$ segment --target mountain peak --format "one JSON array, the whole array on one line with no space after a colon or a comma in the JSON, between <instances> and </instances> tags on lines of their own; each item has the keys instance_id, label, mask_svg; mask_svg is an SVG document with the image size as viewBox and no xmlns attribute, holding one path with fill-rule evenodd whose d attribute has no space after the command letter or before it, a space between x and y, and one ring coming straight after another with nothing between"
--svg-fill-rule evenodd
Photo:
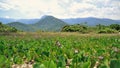
<instances>
[{"instance_id":1,"label":"mountain peak","mask_svg":"<svg viewBox=\"0 0 120 68\"><path fill-rule=\"evenodd\" d=\"M56 18L50 15L45 15L41 17L41 19L50 18Z\"/></svg>"}]
</instances>

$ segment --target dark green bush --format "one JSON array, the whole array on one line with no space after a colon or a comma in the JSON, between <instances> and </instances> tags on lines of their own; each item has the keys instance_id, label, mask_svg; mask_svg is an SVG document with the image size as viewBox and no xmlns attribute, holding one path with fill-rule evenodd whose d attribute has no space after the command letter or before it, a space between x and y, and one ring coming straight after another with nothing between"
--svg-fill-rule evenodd
<instances>
[{"instance_id":1,"label":"dark green bush","mask_svg":"<svg viewBox=\"0 0 120 68\"><path fill-rule=\"evenodd\" d=\"M110 63L110 68L120 68L120 60L111 60Z\"/></svg>"},{"instance_id":2,"label":"dark green bush","mask_svg":"<svg viewBox=\"0 0 120 68\"><path fill-rule=\"evenodd\" d=\"M86 33L87 31L87 26L82 25L78 24L74 25L69 25L65 26L62 28L62 32L75 32Z\"/></svg>"},{"instance_id":3,"label":"dark green bush","mask_svg":"<svg viewBox=\"0 0 120 68\"><path fill-rule=\"evenodd\" d=\"M111 24L110 27L111 29L120 30L120 25L118 24Z\"/></svg>"}]
</instances>

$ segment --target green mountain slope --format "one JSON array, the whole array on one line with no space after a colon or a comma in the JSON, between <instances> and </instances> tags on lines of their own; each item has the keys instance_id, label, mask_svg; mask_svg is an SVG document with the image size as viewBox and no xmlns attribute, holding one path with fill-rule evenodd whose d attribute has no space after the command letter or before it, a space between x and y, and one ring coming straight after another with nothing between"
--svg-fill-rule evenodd
<instances>
[{"instance_id":1,"label":"green mountain slope","mask_svg":"<svg viewBox=\"0 0 120 68\"><path fill-rule=\"evenodd\" d=\"M32 27L36 28L36 30L40 30L38 29L45 31L60 31L63 26L68 25L66 23L61 20L56 18L52 16L45 16L45 17L41 19L41 20L34 24L32 24Z\"/></svg>"},{"instance_id":2,"label":"green mountain slope","mask_svg":"<svg viewBox=\"0 0 120 68\"><path fill-rule=\"evenodd\" d=\"M17 28L18 30L31 32L36 31L42 31L40 30L45 31L60 31L61 30L63 26L68 25L66 23L52 16L45 16L45 17L41 19L37 22L33 24L24 24L19 22L15 22L9 23L6 25Z\"/></svg>"},{"instance_id":3,"label":"green mountain slope","mask_svg":"<svg viewBox=\"0 0 120 68\"><path fill-rule=\"evenodd\" d=\"M14 27L19 30L24 31L26 31L31 32L29 31L33 31L35 30L31 27L29 25L18 22L11 22L13 23L9 23L6 25L13 27Z\"/></svg>"}]
</instances>

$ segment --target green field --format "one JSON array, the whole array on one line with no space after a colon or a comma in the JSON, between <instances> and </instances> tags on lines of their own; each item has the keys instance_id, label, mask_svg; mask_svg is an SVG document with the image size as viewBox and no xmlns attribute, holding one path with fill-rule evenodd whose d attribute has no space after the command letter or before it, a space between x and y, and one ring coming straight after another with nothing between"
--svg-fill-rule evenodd
<instances>
[{"instance_id":1,"label":"green field","mask_svg":"<svg viewBox=\"0 0 120 68\"><path fill-rule=\"evenodd\" d=\"M37 33L26 33L22 32L24 33L19 33L4 35L0 35L0 68L15 68L15 65L17 68L17 66L22 68L22 66L26 64L28 67L25 68L30 68L30 64L32 68L96 68L120 68L120 34L88 34L70 33L58 33L60 32L54 33L49 32Z\"/></svg>"}]
</instances>

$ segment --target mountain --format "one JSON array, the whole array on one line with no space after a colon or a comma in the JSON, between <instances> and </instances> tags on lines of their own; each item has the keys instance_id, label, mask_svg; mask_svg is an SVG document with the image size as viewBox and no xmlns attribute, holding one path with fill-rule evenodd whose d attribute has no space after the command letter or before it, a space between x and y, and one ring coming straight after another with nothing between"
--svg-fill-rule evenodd
<instances>
[{"instance_id":1,"label":"mountain","mask_svg":"<svg viewBox=\"0 0 120 68\"><path fill-rule=\"evenodd\" d=\"M118 22L120 22L120 20L115 20Z\"/></svg>"},{"instance_id":2,"label":"mountain","mask_svg":"<svg viewBox=\"0 0 120 68\"><path fill-rule=\"evenodd\" d=\"M33 24L39 21L39 19L20 19L16 20L16 22L20 22L26 24Z\"/></svg>"},{"instance_id":3,"label":"mountain","mask_svg":"<svg viewBox=\"0 0 120 68\"><path fill-rule=\"evenodd\" d=\"M82 24L80 23L84 24L82 23L87 22L87 25L92 26L94 26L98 24L108 25L113 24L120 24L120 20L115 20L104 18L98 18L92 17L89 17L85 18L75 18L61 19L61 20L65 22L66 22L66 23L71 25L72 24ZM0 18L0 22L3 22L1 23L6 24L12 22L20 22L26 24L34 24L39 21L41 20L39 19L19 19L5 18ZM40 19L43 19L47 17L48 16L44 16ZM59 19L59 20L60 20L60 19Z\"/></svg>"},{"instance_id":4,"label":"mountain","mask_svg":"<svg viewBox=\"0 0 120 68\"><path fill-rule=\"evenodd\" d=\"M12 22L20 22L26 24L32 24L37 22L38 21L40 20L38 19L18 19L6 18L0 18L0 22L3 22L1 23L6 24Z\"/></svg>"},{"instance_id":5,"label":"mountain","mask_svg":"<svg viewBox=\"0 0 120 68\"><path fill-rule=\"evenodd\" d=\"M31 25L38 30L39 29L43 30L44 31L60 31L63 26L67 25L65 22L59 19L52 16L45 16L41 18L37 23Z\"/></svg>"},{"instance_id":6,"label":"mountain","mask_svg":"<svg viewBox=\"0 0 120 68\"><path fill-rule=\"evenodd\" d=\"M0 23L1 21L4 25L5 24L16 21L16 19L8 18L0 18Z\"/></svg>"},{"instance_id":7,"label":"mountain","mask_svg":"<svg viewBox=\"0 0 120 68\"><path fill-rule=\"evenodd\" d=\"M52 16L44 16L40 19L18 19L4 18L0 18L0 21L5 24L7 23L7 25L14 27L15 27L19 30L26 31L37 31L41 30L46 31L59 31L61 30L63 26L67 25L78 24L85 24L89 26L94 26L100 24L105 25L116 24L120 24L120 20L115 20L103 18L96 18L92 17L84 18L75 18L61 19L56 18ZM11 22L13 23L8 23Z\"/></svg>"},{"instance_id":8,"label":"mountain","mask_svg":"<svg viewBox=\"0 0 120 68\"><path fill-rule=\"evenodd\" d=\"M62 20L67 23L71 25L72 24L82 24L80 23L84 24L82 23L86 22L86 24L90 26L94 26L100 24L105 25L116 24L120 24L120 20L115 20L103 18L99 18L89 17L87 18L76 18L62 19Z\"/></svg>"},{"instance_id":9,"label":"mountain","mask_svg":"<svg viewBox=\"0 0 120 68\"><path fill-rule=\"evenodd\" d=\"M29 25L18 22L12 22L5 25L7 25L13 27L14 27L19 30L24 31L29 31L27 32L32 31L33 31L35 30L31 27Z\"/></svg>"},{"instance_id":10,"label":"mountain","mask_svg":"<svg viewBox=\"0 0 120 68\"><path fill-rule=\"evenodd\" d=\"M52 16L45 16L41 18L41 20L40 18L38 22L31 24L26 24L18 22L13 22L6 24L6 25L17 28L18 30L25 31L40 31L38 30L47 31L60 31L63 26L68 25L66 23L61 20L56 18ZM35 22L35 21L34 20L34 22Z\"/></svg>"}]
</instances>

